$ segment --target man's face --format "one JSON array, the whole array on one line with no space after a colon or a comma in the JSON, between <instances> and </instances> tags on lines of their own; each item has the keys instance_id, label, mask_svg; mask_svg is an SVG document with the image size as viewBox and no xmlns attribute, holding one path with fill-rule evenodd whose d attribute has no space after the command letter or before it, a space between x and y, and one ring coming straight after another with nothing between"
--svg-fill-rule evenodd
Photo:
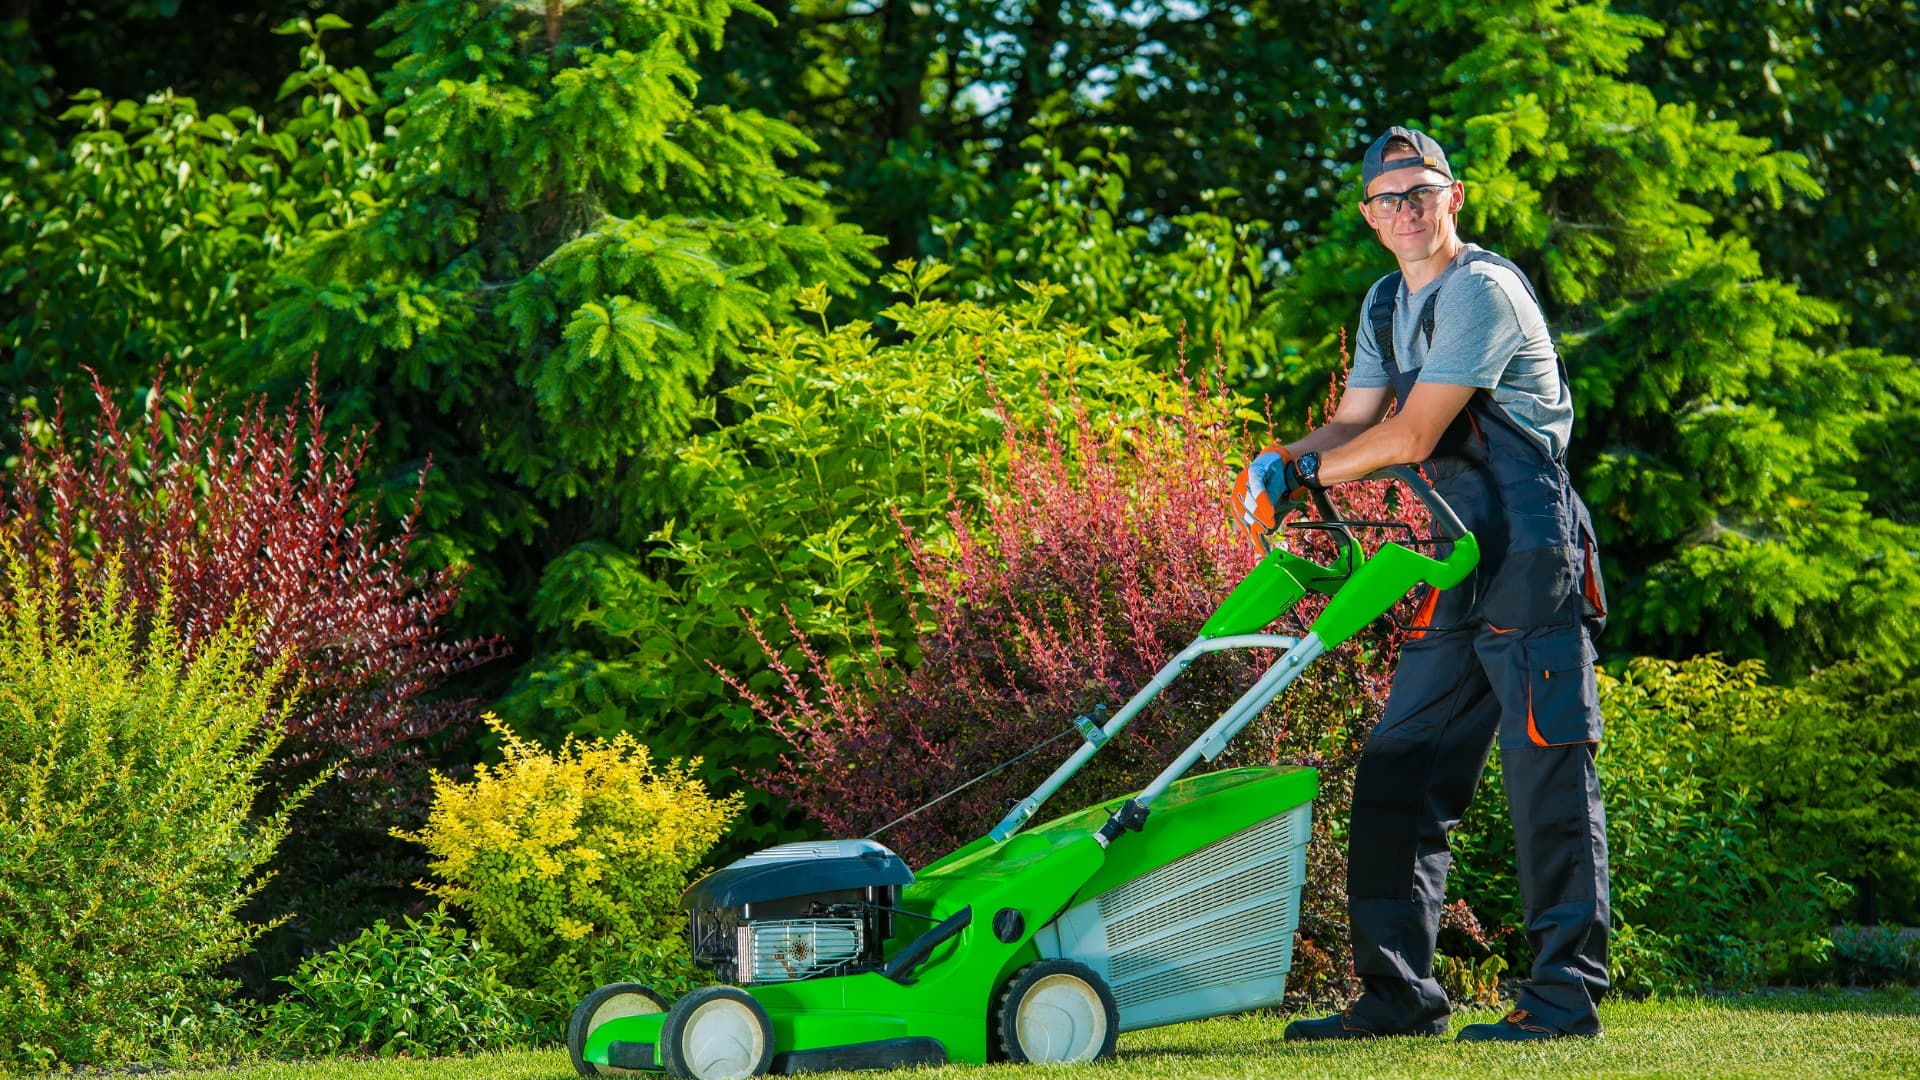
<instances>
[{"instance_id":1,"label":"man's face","mask_svg":"<svg viewBox=\"0 0 1920 1080\"><path fill-rule=\"evenodd\" d=\"M1455 218L1464 200L1464 188L1439 171L1422 167L1385 171L1369 185L1360 211L1383 244L1404 262L1424 261L1441 251L1455 234ZM1399 153L1385 159L1390 162L1418 155ZM1403 198L1379 198L1384 194L1403 193Z\"/></svg>"}]
</instances>

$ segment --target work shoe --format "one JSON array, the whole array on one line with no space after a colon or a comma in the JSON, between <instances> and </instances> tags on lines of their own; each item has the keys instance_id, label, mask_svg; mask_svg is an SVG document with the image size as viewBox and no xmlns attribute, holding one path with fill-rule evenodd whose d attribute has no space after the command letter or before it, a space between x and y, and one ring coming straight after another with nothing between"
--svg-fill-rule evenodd
<instances>
[{"instance_id":1,"label":"work shoe","mask_svg":"<svg viewBox=\"0 0 1920 1080\"><path fill-rule=\"evenodd\" d=\"M1520 1042L1579 1037L1593 1037L1599 1033L1576 1035L1545 1026L1526 1009L1514 1009L1497 1022L1468 1025L1462 1028L1455 1040L1461 1042L1502 1041Z\"/></svg>"},{"instance_id":2,"label":"work shoe","mask_svg":"<svg viewBox=\"0 0 1920 1080\"><path fill-rule=\"evenodd\" d=\"M1405 1035L1436 1036L1444 1035L1448 1026L1448 1019L1444 1017L1404 1030L1377 1030L1362 1023L1353 1017L1354 1008L1350 1007L1338 1014L1318 1019L1293 1021L1284 1029L1283 1039L1287 1041L1310 1041L1344 1039L1364 1039Z\"/></svg>"}]
</instances>

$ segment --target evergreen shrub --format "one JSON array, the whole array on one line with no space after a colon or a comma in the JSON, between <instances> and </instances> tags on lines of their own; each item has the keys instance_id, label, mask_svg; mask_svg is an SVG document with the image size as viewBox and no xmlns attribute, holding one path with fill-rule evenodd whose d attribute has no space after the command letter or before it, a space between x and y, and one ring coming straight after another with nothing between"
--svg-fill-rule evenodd
<instances>
[{"instance_id":1,"label":"evergreen shrub","mask_svg":"<svg viewBox=\"0 0 1920 1080\"><path fill-rule=\"evenodd\" d=\"M364 1054L425 1056L481 1052L517 1046L530 1039L525 994L510 987L500 974L495 952L455 923L443 909L427 912L419 921L407 916L399 927L380 919L356 938L303 961L296 973L283 979L291 991L264 1011L263 1035L276 1052L297 1056Z\"/></svg>"},{"instance_id":2,"label":"evergreen shrub","mask_svg":"<svg viewBox=\"0 0 1920 1080\"><path fill-rule=\"evenodd\" d=\"M511 984L536 994L536 1016L554 1032L580 998L600 983L634 979L664 989L679 988L689 979L684 915L678 901L689 879L740 808L738 795L715 799L691 773L698 763L655 764L648 749L628 734L584 742L569 737L556 753L522 739L489 714L485 719L502 745L503 761L478 766L470 783L436 777L434 806L422 830L396 834L425 846L437 881L428 890L469 915L482 940L500 956L500 973Z\"/></svg>"},{"instance_id":3,"label":"evergreen shrub","mask_svg":"<svg viewBox=\"0 0 1920 1080\"><path fill-rule=\"evenodd\" d=\"M762 640L782 683L775 694L735 685L789 746L771 783L836 836L865 836L1033 746L1047 747L883 832L880 838L918 866L977 837L1069 754L1079 737L1071 718L1102 704L1115 711L1188 642L1255 561L1255 553L1232 531L1224 506L1244 449L1267 439L1248 435L1233 400L1202 388L1177 386L1157 419L1099 424L1068 394L1056 418L1026 423L1004 414L1004 465L984 469L984 507L975 521L957 499L937 543L909 529L906 536L921 627L911 668L869 649L858 664L836 669L800 635L798 666ZM1344 836L1357 750L1383 708L1395 645L1384 623L1316 662L1213 766L1302 762L1322 769L1292 994L1303 999L1342 995L1352 989L1345 905ZM1276 659L1266 652L1235 652L1202 658L1099 753L1044 811L1049 816L1140 788ZM1403 516L1381 482L1342 489L1352 518ZM1320 607L1309 600L1276 624L1275 632L1301 634ZM1295 533L1290 543L1316 545L1318 533Z\"/></svg>"},{"instance_id":4,"label":"evergreen shrub","mask_svg":"<svg viewBox=\"0 0 1920 1080\"><path fill-rule=\"evenodd\" d=\"M219 1005L231 987L215 975L264 929L237 915L286 832L293 799L265 817L251 813L266 769L283 737L275 707L284 664L255 665L252 627L237 621L204 635L190 655L176 631L172 595L163 586L146 611L110 568L89 598L78 603L57 584L31 582L18 552L6 552L0 576L0 861L0 1063L118 1065L193 1050L196 1034L230 1027Z\"/></svg>"}]
</instances>

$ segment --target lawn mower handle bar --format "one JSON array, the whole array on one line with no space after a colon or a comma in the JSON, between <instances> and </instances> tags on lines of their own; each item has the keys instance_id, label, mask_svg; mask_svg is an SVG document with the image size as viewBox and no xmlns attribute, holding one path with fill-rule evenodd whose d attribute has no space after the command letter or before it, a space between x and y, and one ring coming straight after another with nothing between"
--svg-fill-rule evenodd
<instances>
[{"instance_id":1,"label":"lawn mower handle bar","mask_svg":"<svg viewBox=\"0 0 1920 1080\"><path fill-rule=\"evenodd\" d=\"M988 834L997 843L1005 840L1024 825L1050 796L1066 783L1090 757L1202 654L1226 649L1279 648L1284 654L1145 790L1118 809L1098 835L1103 847L1125 829L1139 829L1153 800L1200 758L1216 759L1230 739L1328 647L1312 632L1300 639L1264 634L1241 634L1197 640L1171 659L1098 733L1087 732L1087 741L1030 795L1016 804ZM1469 534L1459 518L1415 467L1396 464L1378 472L1404 483L1428 509L1441 539L1458 541ZM1323 491L1314 491L1315 502L1322 516L1353 544L1351 533L1338 521Z\"/></svg>"},{"instance_id":2,"label":"lawn mower handle bar","mask_svg":"<svg viewBox=\"0 0 1920 1080\"><path fill-rule=\"evenodd\" d=\"M1440 540L1457 541L1467 533L1467 529L1451 508L1421 474L1416 466L1402 464L1385 467L1364 479L1392 478L1405 484L1427 508ZM1343 520L1336 511L1324 489L1310 489L1311 501L1321 520L1291 527L1326 529L1336 534L1342 545L1357 543L1351 531L1352 526L1382 524L1375 522L1355 522Z\"/></svg>"},{"instance_id":3,"label":"lawn mower handle bar","mask_svg":"<svg viewBox=\"0 0 1920 1080\"><path fill-rule=\"evenodd\" d=\"M1088 759L1200 656L1214 652L1239 649L1264 648L1291 651L1299 644L1298 639L1284 635L1249 634L1194 641L1166 663L1100 730L1097 738L1091 736L1031 794L1015 805L989 833L995 842L1004 841L1028 821L1043 803L1071 778Z\"/></svg>"},{"instance_id":4,"label":"lawn mower handle bar","mask_svg":"<svg viewBox=\"0 0 1920 1080\"><path fill-rule=\"evenodd\" d=\"M1383 474L1403 483L1419 498L1429 511L1436 529L1443 539L1457 541L1466 535L1468 531L1456 514L1425 478L1415 466L1402 464L1387 467L1373 475L1378 476Z\"/></svg>"}]
</instances>

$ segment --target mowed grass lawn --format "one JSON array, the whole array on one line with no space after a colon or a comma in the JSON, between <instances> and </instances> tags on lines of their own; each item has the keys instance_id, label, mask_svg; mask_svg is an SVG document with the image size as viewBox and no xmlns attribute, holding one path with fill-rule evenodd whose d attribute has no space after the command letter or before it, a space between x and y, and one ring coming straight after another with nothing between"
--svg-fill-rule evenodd
<instances>
[{"instance_id":1,"label":"mowed grass lawn","mask_svg":"<svg viewBox=\"0 0 1920 1080\"><path fill-rule=\"evenodd\" d=\"M1874 991L1825 990L1764 993L1737 997L1610 1003L1602 1010L1607 1034L1598 1040L1570 1040L1544 1045L1462 1045L1440 1040L1393 1039L1370 1043L1290 1045L1280 1039L1286 1016L1247 1016L1191 1023L1121 1036L1119 1059L1101 1065L1039 1068L1015 1066L949 1067L930 1074L945 1080L1026 1076L1091 1080L1173 1077L1317 1078L1557 1078L1599 1076L1737 1077L1920 1077L1920 990ZM446 1080L458 1077L499 1077L508 1080L562 1080L574 1074L563 1049L433 1061L348 1061L265 1065L190 1074L224 1080ZM1455 1026L1496 1017L1499 1012L1456 1013ZM888 1074L827 1074L873 1078Z\"/></svg>"}]
</instances>

